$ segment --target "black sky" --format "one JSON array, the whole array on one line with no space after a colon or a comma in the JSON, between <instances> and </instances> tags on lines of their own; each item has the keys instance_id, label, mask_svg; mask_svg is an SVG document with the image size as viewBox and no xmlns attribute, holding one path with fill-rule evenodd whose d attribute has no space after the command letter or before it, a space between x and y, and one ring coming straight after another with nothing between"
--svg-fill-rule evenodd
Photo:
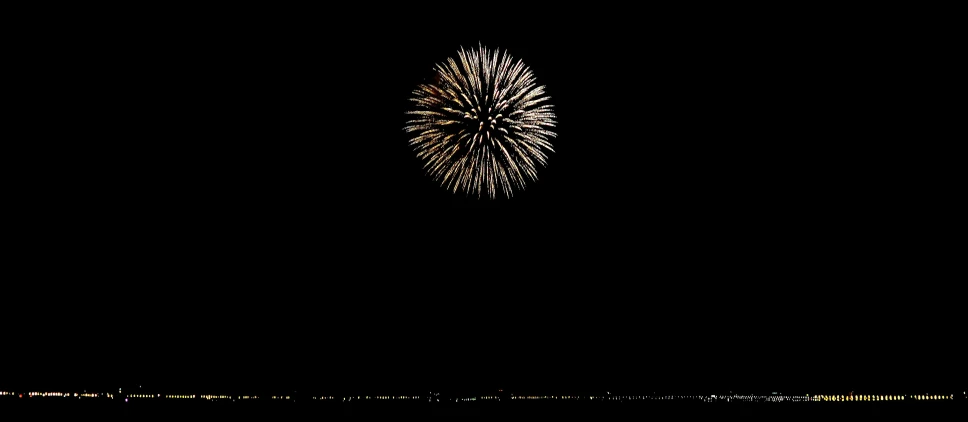
<instances>
[{"instance_id":1,"label":"black sky","mask_svg":"<svg viewBox=\"0 0 968 422\"><path fill-rule=\"evenodd\" d=\"M4 297L14 338L3 348L16 383L75 385L139 384L236 389L575 388L804 390L957 385L965 380L953 265L957 256L947 245L950 194L940 181L952 170L883 105L893 96L886 69L895 65L891 51L904 41L876 25L873 12L810 15L783 10L766 16L738 10L697 10L516 12L494 23L432 8L398 18L349 14L210 11L158 16L134 13L61 36L35 35L50 46L44 93L58 111L40 122L22 175L27 236L12 257L27 269ZM432 65L480 42L526 61L551 96L559 121L556 151L536 182L510 200L484 201L448 193L423 174L403 132L410 90L432 75Z\"/></svg>"}]
</instances>

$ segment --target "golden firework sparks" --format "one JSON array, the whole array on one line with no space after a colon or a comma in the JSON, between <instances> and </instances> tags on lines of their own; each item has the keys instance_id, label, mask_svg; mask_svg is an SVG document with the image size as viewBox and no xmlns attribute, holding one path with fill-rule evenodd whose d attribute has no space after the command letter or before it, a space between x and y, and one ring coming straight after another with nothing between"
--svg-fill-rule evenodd
<instances>
[{"instance_id":1,"label":"golden firework sparks","mask_svg":"<svg viewBox=\"0 0 968 422\"><path fill-rule=\"evenodd\" d=\"M515 190L525 189L526 181L537 181L537 166L547 166L548 153L554 152L550 139L555 137L555 116L544 86L537 86L532 71L519 60L515 61L506 51L492 50L480 46L475 50L459 49L457 60L451 58L435 66L436 77L433 83L421 84L413 92L414 109L406 113L411 116L404 129L411 134L410 144L424 164L424 169L445 188L456 193L458 189L480 197L485 191L492 200L499 191L510 198Z\"/></svg>"}]
</instances>

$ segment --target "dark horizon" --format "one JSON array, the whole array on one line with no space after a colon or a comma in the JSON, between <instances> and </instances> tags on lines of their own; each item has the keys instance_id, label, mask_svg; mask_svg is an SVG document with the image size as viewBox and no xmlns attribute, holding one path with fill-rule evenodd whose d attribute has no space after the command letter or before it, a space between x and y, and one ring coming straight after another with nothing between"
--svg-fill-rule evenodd
<instances>
[{"instance_id":1,"label":"dark horizon","mask_svg":"<svg viewBox=\"0 0 968 422\"><path fill-rule=\"evenodd\" d=\"M834 397L852 398L856 401L949 400L968 400L965 389L957 391L951 388L863 389L841 390L827 388L815 391L770 389L766 388L738 390L716 389L671 390L634 388L601 389L527 388L512 389L481 387L474 388L465 386L459 389L381 388L362 389L280 388L244 389L223 387L215 388L167 388L156 385L135 385L100 388L53 389L36 388L0 389L0 399L23 398L50 399L54 400L64 398L101 399L220 400L344 400L358 397L362 400L450 400L475 397L482 399L503 400L519 399L535 400L687 400L699 398L724 399L728 397L743 398L754 401L758 398L768 398L793 399L814 398L819 401L838 401Z\"/></svg>"}]
</instances>

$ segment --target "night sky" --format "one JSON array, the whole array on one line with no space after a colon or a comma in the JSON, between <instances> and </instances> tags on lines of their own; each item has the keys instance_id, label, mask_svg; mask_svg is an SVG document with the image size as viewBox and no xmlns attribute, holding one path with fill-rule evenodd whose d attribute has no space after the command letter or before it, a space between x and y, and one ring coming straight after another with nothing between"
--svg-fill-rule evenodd
<instances>
[{"instance_id":1,"label":"night sky","mask_svg":"<svg viewBox=\"0 0 968 422\"><path fill-rule=\"evenodd\" d=\"M24 191L22 227L28 232L8 258L27 269L6 281L4 362L0 382L50 389L144 384L158 388L231 390L412 391L457 389L818 392L965 385L963 322L958 319L957 253L949 244L952 192L943 182L954 169L920 141L910 122L887 113L883 104L896 94L882 70L895 64L889 51L904 40L883 38L876 28L853 29L857 20L876 20L870 11L822 21L786 11L765 20L739 10L700 10L509 12L492 21L430 8L417 15L379 20L350 15L208 11L162 19L140 14L44 39L55 64L44 68L45 94L58 113L39 122L16 182ZM560 123L549 165L528 188L511 199L481 200L447 192L424 173L403 132L410 91L433 75L432 66L479 42L524 60L551 97Z\"/></svg>"}]
</instances>

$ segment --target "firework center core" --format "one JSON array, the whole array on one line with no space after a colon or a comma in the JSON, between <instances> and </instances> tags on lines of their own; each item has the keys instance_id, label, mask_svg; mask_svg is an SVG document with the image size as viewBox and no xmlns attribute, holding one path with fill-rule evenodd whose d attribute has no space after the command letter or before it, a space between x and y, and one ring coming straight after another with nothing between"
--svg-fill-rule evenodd
<instances>
[{"instance_id":1,"label":"firework center core","mask_svg":"<svg viewBox=\"0 0 968 422\"><path fill-rule=\"evenodd\" d=\"M473 132L480 133L490 132L498 128L504 121L504 116L494 110L493 107L487 107L480 106L476 107L473 107L470 112L465 115L469 125Z\"/></svg>"}]
</instances>

